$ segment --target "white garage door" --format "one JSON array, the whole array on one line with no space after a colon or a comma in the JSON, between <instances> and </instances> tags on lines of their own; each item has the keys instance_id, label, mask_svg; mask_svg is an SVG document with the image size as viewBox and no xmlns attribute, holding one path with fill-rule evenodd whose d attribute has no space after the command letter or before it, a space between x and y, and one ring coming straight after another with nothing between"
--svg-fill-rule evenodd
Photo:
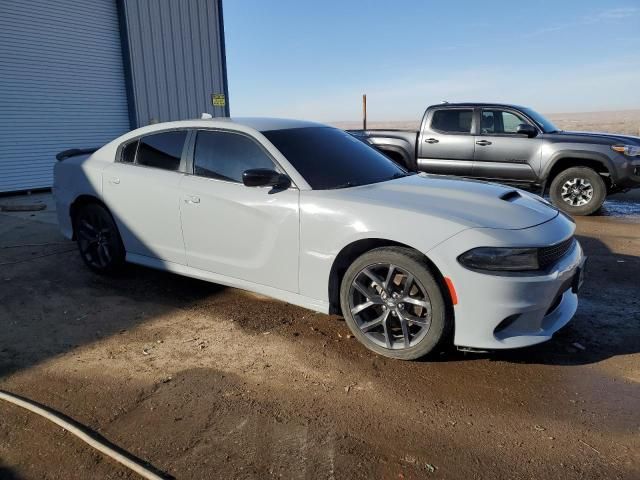
<instances>
[{"instance_id":1,"label":"white garage door","mask_svg":"<svg viewBox=\"0 0 640 480\"><path fill-rule=\"evenodd\" d=\"M129 125L116 0L0 0L0 192L43 188L52 186L52 169L56 153L69 148L84 148L101 146L129 129Z\"/></svg>"}]
</instances>

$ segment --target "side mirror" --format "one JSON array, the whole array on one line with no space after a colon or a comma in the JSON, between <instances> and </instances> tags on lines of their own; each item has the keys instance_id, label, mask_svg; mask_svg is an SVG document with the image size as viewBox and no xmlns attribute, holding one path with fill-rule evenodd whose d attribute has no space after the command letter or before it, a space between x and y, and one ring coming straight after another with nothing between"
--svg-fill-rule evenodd
<instances>
[{"instance_id":1,"label":"side mirror","mask_svg":"<svg viewBox=\"0 0 640 480\"><path fill-rule=\"evenodd\" d=\"M531 125L527 124L519 124L519 125L516 132L518 134L525 135L530 138L532 138L536 136L538 132L537 132L536 128Z\"/></svg>"},{"instance_id":2,"label":"side mirror","mask_svg":"<svg viewBox=\"0 0 640 480\"><path fill-rule=\"evenodd\" d=\"M258 168L256 169L251 169L244 171L242 176L244 185L250 187L274 187L277 191L284 190L290 187L291 181L288 176L282 174L274 170L268 169Z\"/></svg>"}]
</instances>

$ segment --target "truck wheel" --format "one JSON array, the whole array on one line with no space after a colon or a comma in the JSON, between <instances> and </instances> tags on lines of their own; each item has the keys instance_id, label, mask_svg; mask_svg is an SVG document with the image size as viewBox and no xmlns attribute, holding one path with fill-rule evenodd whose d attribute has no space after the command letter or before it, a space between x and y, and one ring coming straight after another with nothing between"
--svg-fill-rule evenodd
<instances>
[{"instance_id":1,"label":"truck wheel","mask_svg":"<svg viewBox=\"0 0 640 480\"><path fill-rule=\"evenodd\" d=\"M95 272L103 274L109 274L117 272L125 262L125 249L115 222L106 208L98 204L92 203L81 208L74 219L76 239L81 256L86 265Z\"/></svg>"},{"instance_id":2,"label":"truck wheel","mask_svg":"<svg viewBox=\"0 0 640 480\"><path fill-rule=\"evenodd\" d=\"M451 326L442 292L435 278L418 254L407 248L391 247L382 247L370 251L357 258L347 270L342 281L340 293L341 308L347 324L355 337L369 349L381 355L402 360L415 360L431 352L446 338Z\"/></svg>"},{"instance_id":3,"label":"truck wheel","mask_svg":"<svg viewBox=\"0 0 640 480\"><path fill-rule=\"evenodd\" d=\"M560 172L553 180L550 187L550 196L553 204L560 209L569 214L579 216L590 215L598 211L604 202L607 193L607 189L604 181L600 175L592 169L587 167L573 167Z\"/></svg>"}]
</instances>

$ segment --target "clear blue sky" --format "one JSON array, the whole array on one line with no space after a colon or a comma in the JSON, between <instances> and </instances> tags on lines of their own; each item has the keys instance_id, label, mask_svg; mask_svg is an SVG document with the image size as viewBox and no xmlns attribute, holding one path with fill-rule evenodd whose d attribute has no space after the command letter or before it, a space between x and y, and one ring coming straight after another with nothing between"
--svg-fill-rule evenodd
<instances>
[{"instance_id":1,"label":"clear blue sky","mask_svg":"<svg viewBox=\"0 0 640 480\"><path fill-rule=\"evenodd\" d=\"M281 116L328 121L360 119L361 93L367 93L370 119L375 120L412 120L417 118L427 104L442 101L501 101L526 104L544 112L568 112L640 108L640 1L590 0L463 1L375 0L223 0L231 113L235 116Z\"/></svg>"}]
</instances>

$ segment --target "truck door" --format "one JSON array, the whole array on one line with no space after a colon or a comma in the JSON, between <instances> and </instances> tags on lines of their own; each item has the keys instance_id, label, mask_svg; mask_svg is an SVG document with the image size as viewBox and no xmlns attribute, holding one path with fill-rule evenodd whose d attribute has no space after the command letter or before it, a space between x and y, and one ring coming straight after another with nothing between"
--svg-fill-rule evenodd
<instances>
[{"instance_id":1,"label":"truck door","mask_svg":"<svg viewBox=\"0 0 640 480\"><path fill-rule=\"evenodd\" d=\"M480 125L479 134L476 138L476 144L474 157L473 176L478 178L508 180L520 182L534 182L537 177L536 173L539 169L542 141L539 136L531 138L516 132L520 124L532 124L515 111L492 107L482 109L480 116Z\"/></svg>"},{"instance_id":2,"label":"truck door","mask_svg":"<svg viewBox=\"0 0 640 480\"><path fill-rule=\"evenodd\" d=\"M473 163L474 150L475 146L473 132L473 108L444 107L435 109L428 114L418 139L418 169L429 173L446 174L465 176L471 176Z\"/></svg>"}]
</instances>

